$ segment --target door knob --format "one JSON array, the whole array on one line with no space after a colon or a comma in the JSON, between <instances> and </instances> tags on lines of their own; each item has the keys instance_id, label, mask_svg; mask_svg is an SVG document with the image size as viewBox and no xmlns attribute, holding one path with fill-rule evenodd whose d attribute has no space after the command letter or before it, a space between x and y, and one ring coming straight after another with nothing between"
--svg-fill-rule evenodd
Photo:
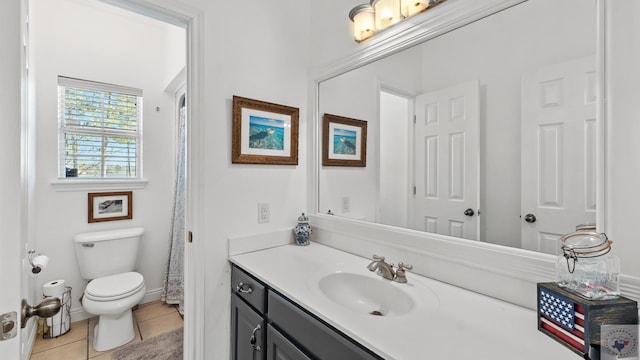
<instances>
[{"instance_id":1,"label":"door knob","mask_svg":"<svg viewBox=\"0 0 640 360\"><path fill-rule=\"evenodd\" d=\"M24 328L26 325L26 321L31 317L35 315L40 317L45 318L51 317L57 314L62 306L60 299L55 297L51 297L44 300L38 305L34 307L28 304L25 299L22 300L21 321L21 328Z\"/></svg>"},{"instance_id":2,"label":"door knob","mask_svg":"<svg viewBox=\"0 0 640 360\"><path fill-rule=\"evenodd\" d=\"M464 215L469 216L473 216L475 212L474 211L472 208L469 208L464 211Z\"/></svg>"},{"instance_id":3,"label":"door knob","mask_svg":"<svg viewBox=\"0 0 640 360\"><path fill-rule=\"evenodd\" d=\"M525 214L524 220L529 223L533 223L536 222L536 216L533 214L527 214L526 216Z\"/></svg>"}]
</instances>

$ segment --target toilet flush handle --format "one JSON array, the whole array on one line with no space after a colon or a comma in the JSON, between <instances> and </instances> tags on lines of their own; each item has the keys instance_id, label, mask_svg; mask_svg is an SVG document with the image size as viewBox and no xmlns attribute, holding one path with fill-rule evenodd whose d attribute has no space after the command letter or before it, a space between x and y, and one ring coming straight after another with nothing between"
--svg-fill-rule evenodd
<instances>
[{"instance_id":1,"label":"toilet flush handle","mask_svg":"<svg viewBox=\"0 0 640 360\"><path fill-rule=\"evenodd\" d=\"M91 248L95 246L95 244L93 243L82 243L82 247L86 247Z\"/></svg>"}]
</instances>

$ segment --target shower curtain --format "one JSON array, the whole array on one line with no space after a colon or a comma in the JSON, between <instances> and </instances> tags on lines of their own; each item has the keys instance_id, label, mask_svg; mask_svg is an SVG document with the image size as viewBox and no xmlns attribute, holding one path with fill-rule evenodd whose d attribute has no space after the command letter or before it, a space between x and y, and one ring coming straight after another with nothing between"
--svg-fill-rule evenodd
<instances>
[{"instance_id":1,"label":"shower curtain","mask_svg":"<svg viewBox=\"0 0 640 360\"><path fill-rule=\"evenodd\" d=\"M164 285L162 293L162 300L169 304L177 304L180 314L184 314L183 304L184 296L183 276L184 262L185 222L185 199L186 195L185 182L185 133L186 111L184 95L180 102L178 125L178 132L176 158L176 174L174 194L174 204L169 258L167 270L164 281Z\"/></svg>"}]
</instances>

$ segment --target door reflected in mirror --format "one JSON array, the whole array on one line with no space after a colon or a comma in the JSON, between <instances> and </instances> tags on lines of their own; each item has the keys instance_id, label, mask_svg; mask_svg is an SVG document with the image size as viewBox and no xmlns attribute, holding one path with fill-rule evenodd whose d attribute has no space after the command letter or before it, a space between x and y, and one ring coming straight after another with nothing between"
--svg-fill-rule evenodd
<instances>
[{"instance_id":1,"label":"door reflected in mirror","mask_svg":"<svg viewBox=\"0 0 640 360\"><path fill-rule=\"evenodd\" d=\"M559 253L558 237L574 230L576 225L596 222L596 96L598 92L596 70L596 5L594 1L574 0L530 0L408 49L319 83L319 117L326 113L368 121L367 167L347 168L320 166L318 213L331 212L339 216L555 254ZM342 206L345 198L350 201L347 210Z\"/></svg>"}]
</instances>

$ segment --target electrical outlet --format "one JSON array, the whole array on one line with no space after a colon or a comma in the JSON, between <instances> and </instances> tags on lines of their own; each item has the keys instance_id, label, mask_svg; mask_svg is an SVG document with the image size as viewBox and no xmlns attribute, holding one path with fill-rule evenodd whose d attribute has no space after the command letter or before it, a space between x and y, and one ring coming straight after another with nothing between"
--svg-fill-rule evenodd
<instances>
[{"instance_id":1,"label":"electrical outlet","mask_svg":"<svg viewBox=\"0 0 640 360\"><path fill-rule=\"evenodd\" d=\"M258 222L259 224L268 223L270 222L270 210L269 203L258 203Z\"/></svg>"},{"instance_id":2,"label":"electrical outlet","mask_svg":"<svg viewBox=\"0 0 640 360\"><path fill-rule=\"evenodd\" d=\"M350 198L348 197L342 197L341 202L341 207L342 213L348 213L350 210Z\"/></svg>"}]
</instances>

